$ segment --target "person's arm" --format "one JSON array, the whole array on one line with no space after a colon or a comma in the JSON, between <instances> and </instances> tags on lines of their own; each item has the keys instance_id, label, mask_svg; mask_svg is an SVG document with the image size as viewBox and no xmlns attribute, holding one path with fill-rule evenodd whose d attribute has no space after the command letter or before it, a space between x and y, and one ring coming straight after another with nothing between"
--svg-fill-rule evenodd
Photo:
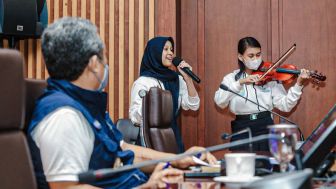
<instances>
[{"instance_id":1,"label":"person's arm","mask_svg":"<svg viewBox=\"0 0 336 189\"><path fill-rule=\"evenodd\" d=\"M101 189L99 188L91 185L85 184L78 184L78 182L49 182L49 185L50 189Z\"/></svg>"},{"instance_id":2,"label":"person's arm","mask_svg":"<svg viewBox=\"0 0 336 189\"><path fill-rule=\"evenodd\" d=\"M275 107L281 111L286 112L290 112L292 109L298 102L301 96L303 86L298 86L300 85L296 84L289 89L287 93L286 92L286 91L282 84L276 83L275 83L272 88L272 99L274 107Z\"/></svg>"},{"instance_id":3,"label":"person's arm","mask_svg":"<svg viewBox=\"0 0 336 189\"><path fill-rule=\"evenodd\" d=\"M188 87L185 81L182 77L179 77L179 87L180 92L179 92L182 99L181 100L181 106L184 110L188 110L190 109L194 111L198 110L200 105L200 99L197 93L196 96L190 96L188 91Z\"/></svg>"},{"instance_id":4,"label":"person's arm","mask_svg":"<svg viewBox=\"0 0 336 189\"><path fill-rule=\"evenodd\" d=\"M305 80L306 82L309 77L309 71L301 68L301 72L297 80L296 84L289 89L287 94L282 84L275 84L272 88L272 95L274 107L278 108L281 111L285 112L289 112L295 107L299 100L302 94L302 90L304 86Z\"/></svg>"},{"instance_id":5,"label":"person's arm","mask_svg":"<svg viewBox=\"0 0 336 189\"><path fill-rule=\"evenodd\" d=\"M134 145L124 142L123 142L121 146L122 150L130 150L134 152L134 163L137 163L149 160L159 159L169 157L174 156L174 154L161 152L153 150L154 149L147 148L140 146ZM154 172L153 171L156 165L151 165L153 166L145 167L141 168L142 171L148 173Z\"/></svg>"},{"instance_id":6,"label":"person's arm","mask_svg":"<svg viewBox=\"0 0 336 189\"><path fill-rule=\"evenodd\" d=\"M215 92L214 100L217 106L221 108L223 108L227 107L230 101L235 95L233 93L224 90L220 88ZM237 82L234 78L234 73L230 73L224 77L222 82L221 83L229 87L229 89L238 93L239 93L242 88L242 85L239 80Z\"/></svg>"},{"instance_id":7,"label":"person's arm","mask_svg":"<svg viewBox=\"0 0 336 189\"><path fill-rule=\"evenodd\" d=\"M182 99L181 106L184 110L188 110L190 109L194 111L198 110L200 105L200 99L194 85L193 81L181 68L185 67L189 67L189 69L192 69L190 65L184 61L182 61L178 67L177 67L182 76L183 77L179 77L179 88L180 92L179 92Z\"/></svg>"},{"instance_id":8,"label":"person's arm","mask_svg":"<svg viewBox=\"0 0 336 189\"><path fill-rule=\"evenodd\" d=\"M192 78L183 71L182 68L187 67L191 70L192 70L192 68L189 64L184 61L182 61L177 67L185 82L187 87L188 94L190 97L194 97L198 96L198 94L195 88Z\"/></svg>"},{"instance_id":9,"label":"person's arm","mask_svg":"<svg viewBox=\"0 0 336 189\"><path fill-rule=\"evenodd\" d=\"M135 155L134 162L134 163L138 163L144 161L158 159L160 159L174 156L175 154L156 151L152 149L147 148L126 143L127 142L123 142L121 148L124 150L129 150L133 151ZM192 165L195 165L195 163L192 158L193 157L186 157L186 158L179 160L171 162L172 167L182 168L186 168ZM216 159L211 153L203 153L200 158L200 159L208 161L211 164L215 164L217 160ZM200 151L205 149L201 147L193 147L189 149L185 152L195 152ZM153 166L147 167L143 169L141 169L145 172L149 173L153 171L155 165Z\"/></svg>"},{"instance_id":10,"label":"person's arm","mask_svg":"<svg viewBox=\"0 0 336 189\"><path fill-rule=\"evenodd\" d=\"M140 186L136 187L141 189L152 188L162 188L166 187L167 183L177 183L183 181L183 171L169 167L167 168L163 168L167 165L165 163L161 163L156 166L156 167L148 181L144 184Z\"/></svg>"},{"instance_id":11,"label":"person's arm","mask_svg":"<svg viewBox=\"0 0 336 189\"><path fill-rule=\"evenodd\" d=\"M133 85L131 91L131 98L129 112L129 117L134 124L136 124L140 125L142 122L142 99L138 94L140 90L143 90L148 91L148 87L137 80Z\"/></svg>"}]
</instances>

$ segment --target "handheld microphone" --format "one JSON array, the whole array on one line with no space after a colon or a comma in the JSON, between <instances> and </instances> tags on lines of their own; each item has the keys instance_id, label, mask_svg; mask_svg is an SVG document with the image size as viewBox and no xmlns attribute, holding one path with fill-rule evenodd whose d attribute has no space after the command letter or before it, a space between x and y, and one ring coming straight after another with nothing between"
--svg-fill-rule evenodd
<instances>
[{"instance_id":1,"label":"handheld microphone","mask_svg":"<svg viewBox=\"0 0 336 189\"><path fill-rule=\"evenodd\" d=\"M200 83L201 81L198 77L198 76L193 73L188 67L184 67L181 69L195 81L195 82ZM174 57L172 61L175 66L177 67L177 66L184 60L178 57Z\"/></svg>"},{"instance_id":2,"label":"handheld microphone","mask_svg":"<svg viewBox=\"0 0 336 189\"><path fill-rule=\"evenodd\" d=\"M250 128L246 128L244 129L243 129L237 132L231 134L225 133L222 134L221 138L224 140L228 139L241 134L248 133L249 137L250 140L252 137L252 133ZM249 143L249 151L252 152L253 152L253 150L252 143Z\"/></svg>"},{"instance_id":3,"label":"handheld microphone","mask_svg":"<svg viewBox=\"0 0 336 189\"><path fill-rule=\"evenodd\" d=\"M290 123L295 124L293 125L297 125L297 124L285 117L271 110L270 110L263 106L258 103L255 102L251 100L246 97L243 96L238 93L233 91L227 86L223 84L220 84L220 88L226 91L228 91L236 95L241 97L250 102L256 105L273 114L274 115L276 115ZM302 132L299 127L297 127L300 134L300 137L301 141L304 141L304 137Z\"/></svg>"},{"instance_id":4,"label":"handheld microphone","mask_svg":"<svg viewBox=\"0 0 336 189\"><path fill-rule=\"evenodd\" d=\"M112 177L116 174L121 172L139 168L157 164L163 162L169 162L174 161L190 156L195 156L201 153L203 153L221 150L239 146L261 141L266 140L272 139L279 140L283 140L283 137L279 136L280 135L268 134L263 134L265 135L261 135L254 137L250 139L244 139L228 143L221 144L209 147L199 151L187 152L173 156L165 158L154 160L145 161L143 162L130 165L131 164L116 168L108 168L96 170L95 171L93 170L86 172L78 174L78 181L81 183L90 183L101 180L107 179Z\"/></svg>"}]
</instances>

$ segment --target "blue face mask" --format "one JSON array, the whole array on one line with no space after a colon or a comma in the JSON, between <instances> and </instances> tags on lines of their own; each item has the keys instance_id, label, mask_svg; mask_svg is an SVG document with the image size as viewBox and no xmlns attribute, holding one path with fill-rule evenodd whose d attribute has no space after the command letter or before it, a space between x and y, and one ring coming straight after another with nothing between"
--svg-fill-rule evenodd
<instances>
[{"instance_id":1,"label":"blue face mask","mask_svg":"<svg viewBox=\"0 0 336 189\"><path fill-rule=\"evenodd\" d=\"M104 62L104 72L103 79L99 79L99 78L100 77L96 76L98 80L100 82L99 89L98 87L97 91L102 92L105 87L106 87L108 82L109 68L108 64L105 64Z\"/></svg>"}]
</instances>

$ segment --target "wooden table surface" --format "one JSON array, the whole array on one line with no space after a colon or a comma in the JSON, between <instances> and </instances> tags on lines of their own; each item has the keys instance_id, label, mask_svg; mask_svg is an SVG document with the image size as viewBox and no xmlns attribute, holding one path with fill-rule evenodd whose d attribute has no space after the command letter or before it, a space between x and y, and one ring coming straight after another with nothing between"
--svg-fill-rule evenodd
<instances>
[{"instance_id":1,"label":"wooden table surface","mask_svg":"<svg viewBox=\"0 0 336 189\"><path fill-rule=\"evenodd\" d=\"M167 187L164 188L181 189L239 189L241 185L237 184L229 184L221 183L213 181L213 179L209 178L204 179L204 178L197 179L193 178L195 179L187 179L177 184L171 184ZM313 188L317 189L321 187L324 184L321 182L314 182L314 184ZM336 182L332 183L330 188L336 188Z\"/></svg>"}]
</instances>

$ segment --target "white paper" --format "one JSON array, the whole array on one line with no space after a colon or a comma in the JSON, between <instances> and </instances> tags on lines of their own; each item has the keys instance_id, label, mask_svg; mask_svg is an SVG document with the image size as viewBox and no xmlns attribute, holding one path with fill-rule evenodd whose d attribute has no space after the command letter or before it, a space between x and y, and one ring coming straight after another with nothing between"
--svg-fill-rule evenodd
<instances>
[{"instance_id":1,"label":"white paper","mask_svg":"<svg viewBox=\"0 0 336 189\"><path fill-rule=\"evenodd\" d=\"M216 164L212 165L194 156L193 157L193 161L198 164L201 165L211 167L220 167L220 164Z\"/></svg>"}]
</instances>

